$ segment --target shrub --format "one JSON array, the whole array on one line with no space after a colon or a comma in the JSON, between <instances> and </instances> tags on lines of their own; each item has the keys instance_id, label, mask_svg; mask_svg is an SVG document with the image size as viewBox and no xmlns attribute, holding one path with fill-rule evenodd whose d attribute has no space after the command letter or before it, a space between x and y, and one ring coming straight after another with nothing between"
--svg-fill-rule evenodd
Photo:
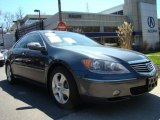
<instances>
[{"instance_id":1,"label":"shrub","mask_svg":"<svg viewBox=\"0 0 160 120\"><path fill-rule=\"evenodd\" d=\"M125 21L122 25L118 26L118 31L116 31L118 35L120 46L125 49L131 49L132 43L132 38L133 26L131 25L132 24Z\"/></svg>"}]
</instances>

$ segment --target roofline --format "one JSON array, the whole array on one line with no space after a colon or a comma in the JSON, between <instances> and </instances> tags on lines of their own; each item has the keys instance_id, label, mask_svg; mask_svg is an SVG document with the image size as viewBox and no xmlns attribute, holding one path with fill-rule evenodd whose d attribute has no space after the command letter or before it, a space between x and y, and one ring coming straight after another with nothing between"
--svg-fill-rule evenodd
<instances>
[{"instance_id":1,"label":"roofline","mask_svg":"<svg viewBox=\"0 0 160 120\"><path fill-rule=\"evenodd\" d=\"M35 18L39 18L39 15L31 14L27 14L22 20L24 21L28 18L33 18L31 17ZM52 16L53 15L41 15L41 18L48 18Z\"/></svg>"},{"instance_id":2,"label":"roofline","mask_svg":"<svg viewBox=\"0 0 160 120\"><path fill-rule=\"evenodd\" d=\"M99 13L90 13L82 12L78 12L72 11L74 12L70 11L62 11L62 15L63 13L66 14L64 13L76 14L89 15L99 15L106 16L106 14ZM111 14L107 14L109 16L127 16L125 15L121 15ZM58 13L57 11L56 15Z\"/></svg>"},{"instance_id":3,"label":"roofline","mask_svg":"<svg viewBox=\"0 0 160 120\"><path fill-rule=\"evenodd\" d=\"M123 11L124 4L120 4L120 5L115 6L111 8L104 10L98 13L102 13L105 14L102 12L109 11L110 11L114 9L121 8L121 6Z\"/></svg>"}]
</instances>

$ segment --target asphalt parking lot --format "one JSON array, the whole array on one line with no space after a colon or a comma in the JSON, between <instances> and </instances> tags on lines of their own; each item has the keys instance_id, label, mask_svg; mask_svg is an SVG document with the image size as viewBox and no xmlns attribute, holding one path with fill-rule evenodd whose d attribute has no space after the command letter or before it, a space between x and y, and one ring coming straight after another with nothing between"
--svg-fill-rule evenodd
<instances>
[{"instance_id":1,"label":"asphalt parking lot","mask_svg":"<svg viewBox=\"0 0 160 120\"><path fill-rule=\"evenodd\" d=\"M6 77L4 71L4 67L3 67L1 68L0 69L0 120L53 120L51 119L58 120L160 120L160 83L151 93L141 96L132 98L132 99L126 101L114 103L99 104L95 104L87 105L85 104L79 108L75 110L66 110L58 108L49 96L46 89L41 87L30 84L23 81L19 81L14 85L9 85L7 81L6 82Z\"/></svg>"}]
</instances>

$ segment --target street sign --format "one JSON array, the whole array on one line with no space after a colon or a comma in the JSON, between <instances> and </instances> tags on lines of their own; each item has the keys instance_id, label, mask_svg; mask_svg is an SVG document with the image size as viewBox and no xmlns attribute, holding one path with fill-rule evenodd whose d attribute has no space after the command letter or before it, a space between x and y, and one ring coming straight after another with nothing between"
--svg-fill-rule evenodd
<instances>
[{"instance_id":1,"label":"street sign","mask_svg":"<svg viewBox=\"0 0 160 120\"><path fill-rule=\"evenodd\" d=\"M62 31L67 31L67 27L65 23L63 22L58 22L57 29L57 30Z\"/></svg>"}]
</instances>

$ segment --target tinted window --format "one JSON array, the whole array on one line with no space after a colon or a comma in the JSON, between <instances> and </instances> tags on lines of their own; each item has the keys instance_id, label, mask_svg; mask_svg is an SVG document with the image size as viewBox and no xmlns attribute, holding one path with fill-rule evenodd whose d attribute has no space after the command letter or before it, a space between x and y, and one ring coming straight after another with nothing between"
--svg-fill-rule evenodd
<instances>
[{"instance_id":1,"label":"tinted window","mask_svg":"<svg viewBox=\"0 0 160 120\"><path fill-rule=\"evenodd\" d=\"M27 35L23 37L17 42L17 43L14 48L23 48L23 47L26 43L28 39L27 40L28 35Z\"/></svg>"},{"instance_id":2,"label":"tinted window","mask_svg":"<svg viewBox=\"0 0 160 120\"><path fill-rule=\"evenodd\" d=\"M35 33L30 33L32 34L29 34L25 36L21 39L20 40L15 46L15 48L27 48L27 44L31 42L37 42L41 44L41 46L44 46L43 42L39 34Z\"/></svg>"}]
</instances>

